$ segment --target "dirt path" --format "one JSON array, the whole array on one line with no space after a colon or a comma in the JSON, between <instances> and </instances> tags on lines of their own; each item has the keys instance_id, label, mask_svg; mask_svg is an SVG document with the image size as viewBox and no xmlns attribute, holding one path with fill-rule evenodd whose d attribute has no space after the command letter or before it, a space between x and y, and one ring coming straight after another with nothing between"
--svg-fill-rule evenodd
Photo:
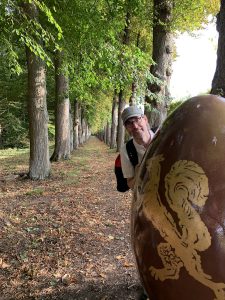
<instances>
[{"instance_id":1,"label":"dirt path","mask_svg":"<svg viewBox=\"0 0 225 300\"><path fill-rule=\"evenodd\" d=\"M131 193L120 194L115 189L115 181L113 171L113 166L116 152L111 150L93 136L86 144L74 153L71 160L53 164L52 171L52 177L48 180L40 182L27 180L14 180L8 183L6 188L0 195L0 300L34 299L41 300L59 299L70 300L74 299L81 300L138 299L140 288L130 244L130 231L129 226ZM26 158L17 161L14 171L27 171ZM0 175L4 175L8 172L6 167L1 170ZM3 162L7 166L7 161Z\"/></svg>"}]
</instances>

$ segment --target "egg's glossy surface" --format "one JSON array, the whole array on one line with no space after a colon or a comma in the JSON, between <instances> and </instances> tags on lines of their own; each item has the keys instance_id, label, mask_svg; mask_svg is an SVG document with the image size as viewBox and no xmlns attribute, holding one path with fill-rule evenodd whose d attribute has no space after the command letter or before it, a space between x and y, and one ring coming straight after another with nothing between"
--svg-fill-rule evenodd
<instances>
[{"instance_id":1,"label":"egg's glossy surface","mask_svg":"<svg viewBox=\"0 0 225 300\"><path fill-rule=\"evenodd\" d=\"M225 100L215 96L207 95L189 99L168 117L147 151L139 171L132 207L132 241L138 269L144 286L151 300L225 300Z\"/></svg>"}]
</instances>

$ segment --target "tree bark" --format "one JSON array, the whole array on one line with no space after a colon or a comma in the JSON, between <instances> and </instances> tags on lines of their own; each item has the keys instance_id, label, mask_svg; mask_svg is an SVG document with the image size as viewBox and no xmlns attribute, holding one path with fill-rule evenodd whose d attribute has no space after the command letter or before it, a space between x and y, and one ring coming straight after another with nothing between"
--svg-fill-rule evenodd
<instances>
[{"instance_id":1,"label":"tree bark","mask_svg":"<svg viewBox=\"0 0 225 300\"><path fill-rule=\"evenodd\" d=\"M86 130L87 136L87 141L89 139L91 134L90 131L89 125L88 122L86 128L88 129Z\"/></svg>"},{"instance_id":2,"label":"tree bark","mask_svg":"<svg viewBox=\"0 0 225 300\"><path fill-rule=\"evenodd\" d=\"M109 121L107 121L106 130L106 143L109 147L110 144L110 141L111 129Z\"/></svg>"},{"instance_id":3,"label":"tree bark","mask_svg":"<svg viewBox=\"0 0 225 300\"><path fill-rule=\"evenodd\" d=\"M111 149L116 148L116 136L117 130L116 132L117 126L118 115L117 110L117 95L116 91L115 91L113 99L112 108L112 115L111 128L111 132L110 147Z\"/></svg>"},{"instance_id":4,"label":"tree bark","mask_svg":"<svg viewBox=\"0 0 225 300\"><path fill-rule=\"evenodd\" d=\"M152 57L155 64L150 66L150 71L159 81L152 83L148 82L148 89L150 93L146 96L146 100L151 106L153 111L150 122L152 126L159 126L163 122L166 117L167 112L167 108L170 100L169 85L172 72L171 67L172 63L173 43L174 45L173 36L170 30L170 24L172 17L173 4L169 1L165 0L154 0L154 10L153 33L153 53Z\"/></svg>"},{"instance_id":5,"label":"tree bark","mask_svg":"<svg viewBox=\"0 0 225 300\"><path fill-rule=\"evenodd\" d=\"M132 82L131 92L131 96L129 100L129 105L131 106L136 105L137 100L137 96L138 82L137 82L135 74L134 73L133 84ZM140 39L140 32L138 32L137 37L137 39L136 46L139 47Z\"/></svg>"},{"instance_id":6,"label":"tree bark","mask_svg":"<svg viewBox=\"0 0 225 300\"><path fill-rule=\"evenodd\" d=\"M79 115L79 119L78 130L79 144L79 145L83 145L82 132L82 109L80 105L79 106L79 113L78 111Z\"/></svg>"},{"instance_id":7,"label":"tree bark","mask_svg":"<svg viewBox=\"0 0 225 300\"><path fill-rule=\"evenodd\" d=\"M28 74L28 106L29 124L30 148L29 175L30 179L36 180L43 179L47 178L50 174L49 148L48 145L48 116L46 98L46 74L45 65L43 61L38 57L26 46L26 51ZM28 16L32 19L38 20L38 12L37 7L33 4L27 3L23 5L24 9Z\"/></svg>"},{"instance_id":8,"label":"tree bark","mask_svg":"<svg viewBox=\"0 0 225 300\"><path fill-rule=\"evenodd\" d=\"M84 110L82 107L81 114L81 120L82 134L82 142L85 143L86 141L86 121L84 115Z\"/></svg>"},{"instance_id":9,"label":"tree bark","mask_svg":"<svg viewBox=\"0 0 225 300\"><path fill-rule=\"evenodd\" d=\"M212 94L219 95L223 97L225 97L225 37L225 0L221 0L221 3L220 10L217 16L217 30L219 34L218 39L217 58L216 69L212 83L211 95Z\"/></svg>"},{"instance_id":10,"label":"tree bark","mask_svg":"<svg viewBox=\"0 0 225 300\"><path fill-rule=\"evenodd\" d=\"M74 114L73 129L74 127L73 134L74 132L73 145L74 149L78 149L79 143L78 127L79 123L79 104L77 100L75 100L74 103Z\"/></svg>"},{"instance_id":11,"label":"tree bark","mask_svg":"<svg viewBox=\"0 0 225 300\"><path fill-rule=\"evenodd\" d=\"M85 137L86 141L87 141L89 137L89 128L88 124L87 119L85 119L86 125L86 132L85 130L86 139Z\"/></svg>"},{"instance_id":12,"label":"tree bark","mask_svg":"<svg viewBox=\"0 0 225 300\"><path fill-rule=\"evenodd\" d=\"M79 144L82 145L85 143L86 135L86 122L84 114L84 108L80 106L79 113L79 123L78 128L79 140Z\"/></svg>"},{"instance_id":13,"label":"tree bark","mask_svg":"<svg viewBox=\"0 0 225 300\"><path fill-rule=\"evenodd\" d=\"M134 80L132 84L132 92L131 96L129 100L129 105L132 106L136 104L137 94L137 81Z\"/></svg>"},{"instance_id":14,"label":"tree bark","mask_svg":"<svg viewBox=\"0 0 225 300\"><path fill-rule=\"evenodd\" d=\"M124 109L125 105L126 104L124 99L123 98L123 92L124 91L120 90L119 95L118 116L118 120L117 133L117 152L121 151L120 150L120 149L124 143L125 128L124 128L122 120L121 115Z\"/></svg>"},{"instance_id":15,"label":"tree bark","mask_svg":"<svg viewBox=\"0 0 225 300\"><path fill-rule=\"evenodd\" d=\"M2 127L0 123L0 149L4 148L3 147L2 134Z\"/></svg>"},{"instance_id":16,"label":"tree bark","mask_svg":"<svg viewBox=\"0 0 225 300\"><path fill-rule=\"evenodd\" d=\"M107 127L105 124L104 129L104 143L107 144Z\"/></svg>"},{"instance_id":17,"label":"tree bark","mask_svg":"<svg viewBox=\"0 0 225 300\"><path fill-rule=\"evenodd\" d=\"M69 101L69 122L70 138L70 153L74 150L73 145L74 144L73 139L74 136L73 131L73 120L71 107L71 103Z\"/></svg>"},{"instance_id":18,"label":"tree bark","mask_svg":"<svg viewBox=\"0 0 225 300\"><path fill-rule=\"evenodd\" d=\"M124 89L120 88L118 100L119 101L118 108L118 117L117 136L117 150L119 153L120 149L124 143L124 139L125 131L122 121L121 116L121 114L124 108L126 103L123 97L123 90ZM123 39L122 41L123 45L128 45L130 41L130 25L131 16L130 12L127 12L126 17L126 24L124 30ZM121 66L123 63L122 58L121 60Z\"/></svg>"},{"instance_id":19,"label":"tree bark","mask_svg":"<svg viewBox=\"0 0 225 300\"><path fill-rule=\"evenodd\" d=\"M71 154L70 149L70 113L69 90L68 79L65 75L63 70L64 64L64 58L62 52L57 51L55 58L55 71L56 93L56 103L55 126L55 147L54 152L51 158L51 161L57 161L61 159L69 159Z\"/></svg>"}]
</instances>

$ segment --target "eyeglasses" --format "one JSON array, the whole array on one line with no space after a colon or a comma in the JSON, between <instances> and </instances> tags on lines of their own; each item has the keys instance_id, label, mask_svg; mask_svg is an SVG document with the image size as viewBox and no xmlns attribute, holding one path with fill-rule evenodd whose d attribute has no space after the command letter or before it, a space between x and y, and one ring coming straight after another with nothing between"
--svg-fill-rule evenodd
<instances>
[{"instance_id":1,"label":"eyeglasses","mask_svg":"<svg viewBox=\"0 0 225 300\"><path fill-rule=\"evenodd\" d=\"M140 117L134 117L130 119L125 122L125 126L128 128L132 128L134 124L134 123L138 125L141 125L142 120L142 116Z\"/></svg>"}]
</instances>

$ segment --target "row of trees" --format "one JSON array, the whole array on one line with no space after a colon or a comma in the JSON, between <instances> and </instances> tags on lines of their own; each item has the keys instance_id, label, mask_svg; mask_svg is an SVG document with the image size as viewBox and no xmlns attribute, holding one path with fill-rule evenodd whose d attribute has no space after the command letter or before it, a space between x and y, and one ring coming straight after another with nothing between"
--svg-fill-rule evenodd
<instances>
[{"instance_id":1,"label":"row of trees","mask_svg":"<svg viewBox=\"0 0 225 300\"><path fill-rule=\"evenodd\" d=\"M4 143L8 138L8 143L22 143L16 137L24 138L28 124L29 126L30 152L30 161L29 174L31 179L43 179L50 175L50 163L48 145L48 130L49 120L55 124L55 148L51 160L68 159L72 150L76 149L89 135L90 131L95 132L106 126L110 146L120 148L124 138L124 133L120 115L126 103L134 104L138 101L144 101L149 110L149 115L153 126L158 125L165 117L170 98L169 89L169 82L172 71L172 61L174 54L173 39L176 33L199 28L208 21L209 14L216 14L219 9L219 0L111 0L91 1L48 0L42 1L16 0L12 1L1 1L0 6L1 15L0 20L2 30L0 34L1 45L0 62L3 71L0 77L1 90L0 97L1 108L0 113L0 142Z\"/></svg>"}]
</instances>

